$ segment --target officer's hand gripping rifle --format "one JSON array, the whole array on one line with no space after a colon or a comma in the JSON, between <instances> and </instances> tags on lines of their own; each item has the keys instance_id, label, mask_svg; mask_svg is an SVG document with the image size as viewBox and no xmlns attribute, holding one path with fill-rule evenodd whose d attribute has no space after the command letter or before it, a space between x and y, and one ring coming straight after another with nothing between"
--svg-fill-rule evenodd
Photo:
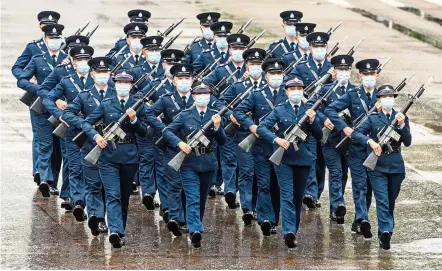
<instances>
[{"instance_id":1,"label":"officer's hand gripping rifle","mask_svg":"<svg viewBox=\"0 0 442 271\"><path fill-rule=\"evenodd\" d=\"M197 156L200 155L197 148L201 144L206 147L210 144L210 142L205 135L209 130L213 123L213 120L208 121L203 127L192 132L187 138L187 143L195 152ZM169 161L168 165L172 168L177 171L179 170L187 155L184 151L180 151L173 159ZM236 107L252 88L252 87L238 97L227 106L222 108L217 114L221 117L231 108ZM218 129L222 129L221 127Z\"/></svg>"},{"instance_id":2,"label":"officer's hand gripping rifle","mask_svg":"<svg viewBox=\"0 0 442 271\"><path fill-rule=\"evenodd\" d=\"M302 126L310 119L306 113L298 122L299 123L294 124L287 129L284 133L284 137L289 143L293 144L295 151L299 150L297 143L299 141L304 141L307 139L308 135L302 130ZM324 100L328 98L332 92L336 90L339 86L339 82L334 87L329 89L324 96L320 98L314 103L310 109L314 110L314 111L318 110ZM280 165L285 151L284 147L279 147L272 155L269 160L276 165Z\"/></svg>"},{"instance_id":3,"label":"officer's hand gripping rifle","mask_svg":"<svg viewBox=\"0 0 442 271\"><path fill-rule=\"evenodd\" d=\"M397 126L398 122L396 118L391 121L391 122L385 130L382 135L378 135L379 140L379 144L382 148L386 147L389 153L394 152L390 144L392 140L399 142L400 138L401 138L400 134L395 131L395 127ZM405 115L410 108L417 99L419 99L427 87L429 83L434 79L431 76L428 81L419 88L415 95L409 95L409 101L405 106L400 112ZM363 164L367 169L374 170L375 168L379 157L372 151Z\"/></svg>"},{"instance_id":4,"label":"officer's hand gripping rifle","mask_svg":"<svg viewBox=\"0 0 442 271\"><path fill-rule=\"evenodd\" d=\"M183 22L185 18L182 18L179 22L175 24L176 23L174 23L167 28L164 32L162 32L158 30L157 33L158 35L162 37L166 37L177 27Z\"/></svg>"}]
</instances>

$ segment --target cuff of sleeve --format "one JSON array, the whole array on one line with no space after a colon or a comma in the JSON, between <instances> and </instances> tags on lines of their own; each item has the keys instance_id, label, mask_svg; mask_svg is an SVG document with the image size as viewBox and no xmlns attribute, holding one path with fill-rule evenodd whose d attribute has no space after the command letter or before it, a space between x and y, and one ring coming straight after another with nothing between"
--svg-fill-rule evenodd
<instances>
[{"instance_id":1,"label":"cuff of sleeve","mask_svg":"<svg viewBox=\"0 0 442 271\"><path fill-rule=\"evenodd\" d=\"M137 122L137 118L134 118L136 119L132 121L132 119L130 122L132 125L136 123Z\"/></svg>"}]
</instances>

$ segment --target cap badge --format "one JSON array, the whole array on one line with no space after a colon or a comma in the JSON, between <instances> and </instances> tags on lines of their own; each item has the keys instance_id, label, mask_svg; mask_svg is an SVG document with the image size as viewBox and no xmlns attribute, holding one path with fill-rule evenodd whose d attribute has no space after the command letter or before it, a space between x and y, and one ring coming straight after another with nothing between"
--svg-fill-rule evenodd
<instances>
[{"instance_id":1,"label":"cap badge","mask_svg":"<svg viewBox=\"0 0 442 271\"><path fill-rule=\"evenodd\" d=\"M85 52L86 51L82 48L80 51L81 54L84 54Z\"/></svg>"},{"instance_id":2,"label":"cap badge","mask_svg":"<svg viewBox=\"0 0 442 271\"><path fill-rule=\"evenodd\" d=\"M49 15L48 19L51 20L53 19L52 15Z\"/></svg>"},{"instance_id":3,"label":"cap badge","mask_svg":"<svg viewBox=\"0 0 442 271\"><path fill-rule=\"evenodd\" d=\"M297 83L302 82L296 77L295 76L294 81Z\"/></svg>"},{"instance_id":4,"label":"cap badge","mask_svg":"<svg viewBox=\"0 0 442 271\"><path fill-rule=\"evenodd\" d=\"M346 62L344 58L341 60L341 64L346 64Z\"/></svg>"},{"instance_id":5,"label":"cap badge","mask_svg":"<svg viewBox=\"0 0 442 271\"><path fill-rule=\"evenodd\" d=\"M104 61L101 60L100 62L100 66L104 66Z\"/></svg>"},{"instance_id":6,"label":"cap badge","mask_svg":"<svg viewBox=\"0 0 442 271\"><path fill-rule=\"evenodd\" d=\"M186 68L183 66L181 70L183 71L181 72L186 72Z\"/></svg>"},{"instance_id":7,"label":"cap badge","mask_svg":"<svg viewBox=\"0 0 442 271\"><path fill-rule=\"evenodd\" d=\"M226 31L226 29L224 25L221 26L221 31Z\"/></svg>"},{"instance_id":8,"label":"cap badge","mask_svg":"<svg viewBox=\"0 0 442 271\"><path fill-rule=\"evenodd\" d=\"M321 41L321 39L322 41L321 36L317 36L317 41Z\"/></svg>"},{"instance_id":9,"label":"cap badge","mask_svg":"<svg viewBox=\"0 0 442 271\"><path fill-rule=\"evenodd\" d=\"M55 33L53 34L57 33L57 31L55 27L52 29L52 33Z\"/></svg>"},{"instance_id":10,"label":"cap badge","mask_svg":"<svg viewBox=\"0 0 442 271\"><path fill-rule=\"evenodd\" d=\"M209 16L208 14L207 19L207 20L211 20L212 19L210 14Z\"/></svg>"},{"instance_id":11,"label":"cap badge","mask_svg":"<svg viewBox=\"0 0 442 271\"><path fill-rule=\"evenodd\" d=\"M135 28L135 31L139 31L139 27L137 25Z\"/></svg>"},{"instance_id":12,"label":"cap badge","mask_svg":"<svg viewBox=\"0 0 442 271\"><path fill-rule=\"evenodd\" d=\"M138 14L138 17L142 18L141 17L143 16L141 12Z\"/></svg>"},{"instance_id":13,"label":"cap badge","mask_svg":"<svg viewBox=\"0 0 442 271\"><path fill-rule=\"evenodd\" d=\"M309 30L308 26L305 26L304 30L307 31Z\"/></svg>"},{"instance_id":14,"label":"cap badge","mask_svg":"<svg viewBox=\"0 0 442 271\"><path fill-rule=\"evenodd\" d=\"M368 69L372 68L371 67L370 63L367 63L366 68Z\"/></svg>"},{"instance_id":15,"label":"cap badge","mask_svg":"<svg viewBox=\"0 0 442 271\"><path fill-rule=\"evenodd\" d=\"M239 36L236 41L239 42L241 42L241 38Z\"/></svg>"},{"instance_id":16,"label":"cap badge","mask_svg":"<svg viewBox=\"0 0 442 271\"><path fill-rule=\"evenodd\" d=\"M173 52L171 55L171 58L175 58L175 54Z\"/></svg>"},{"instance_id":17,"label":"cap badge","mask_svg":"<svg viewBox=\"0 0 442 271\"><path fill-rule=\"evenodd\" d=\"M290 15L290 18L294 18L294 14L292 12Z\"/></svg>"},{"instance_id":18,"label":"cap badge","mask_svg":"<svg viewBox=\"0 0 442 271\"><path fill-rule=\"evenodd\" d=\"M259 52L257 50L255 53L256 58L257 57L259 57Z\"/></svg>"},{"instance_id":19,"label":"cap badge","mask_svg":"<svg viewBox=\"0 0 442 271\"><path fill-rule=\"evenodd\" d=\"M387 85L386 88L383 90L391 90Z\"/></svg>"},{"instance_id":20,"label":"cap badge","mask_svg":"<svg viewBox=\"0 0 442 271\"><path fill-rule=\"evenodd\" d=\"M157 42L158 41L154 38L152 41L153 44L156 44Z\"/></svg>"},{"instance_id":21,"label":"cap badge","mask_svg":"<svg viewBox=\"0 0 442 271\"><path fill-rule=\"evenodd\" d=\"M79 44L80 43L80 39L78 37L75 42L75 43Z\"/></svg>"},{"instance_id":22,"label":"cap badge","mask_svg":"<svg viewBox=\"0 0 442 271\"><path fill-rule=\"evenodd\" d=\"M278 62L275 62L275 66L274 64L275 68L276 68L280 67L279 66Z\"/></svg>"},{"instance_id":23,"label":"cap badge","mask_svg":"<svg viewBox=\"0 0 442 271\"><path fill-rule=\"evenodd\" d=\"M120 74L124 76L128 74L124 71Z\"/></svg>"}]
</instances>

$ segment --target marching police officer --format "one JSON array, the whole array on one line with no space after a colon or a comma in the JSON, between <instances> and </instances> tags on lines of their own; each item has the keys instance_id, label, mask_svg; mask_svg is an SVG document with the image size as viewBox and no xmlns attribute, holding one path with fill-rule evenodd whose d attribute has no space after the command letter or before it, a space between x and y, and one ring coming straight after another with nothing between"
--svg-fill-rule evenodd
<instances>
[{"instance_id":1,"label":"marching police officer","mask_svg":"<svg viewBox=\"0 0 442 271\"><path fill-rule=\"evenodd\" d=\"M79 93L63 112L62 119L70 126L81 130L81 126L84 119L90 115L100 104L105 99L116 96L113 82L110 79L110 68L112 64L112 59L105 57L95 57L88 61L88 64L92 70L90 74L94 81L94 85ZM92 235L96 236L100 233L107 233L108 229L105 220L105 213L102 182L99 173L98 167L83 159L92 149L97 144L89 137L81 148L81 162L85 183L85 195L88 217L88 225L91 231ZM100 130L99 126L103 129L102 124L100 125L95 125L96 129Z\"/></svg>"},{"instance_id":2,"label":"marching police officer","mask_svg":"<svg viewBox=\"0 0 442 271\"><path fill-rule=\"evenodd\" d=\"M187 154L180 171L181 179L186 197L186 219L190 234L193 247L197 248L201 246L201 234L203 231L203 219L207 197L217 166L216 157L214 151L216 144L224 144L226 136L221 126L221 117L217 114L217 110L212 109L208 106L211 99L211 89L205 86L201 85L192 89L192 96L195 102L195 107L185 110L171 123L166 127L163 133L166 140L173 146L179 147L181 151ZM197 129L201 129L209 120L214 123L204 135L210 140L210 144L206 147L198 146L198 150L194 150L178 136L182 133L186 137ZM195 154L197 151L200 155Z\"/></svg>"},{"instance_id":3,"label":"marching police officer","mask_svg":"<svg viewBox=\"0 0 442 271\"><path fill-rule=\"evenodd\" d=\"M109 242L116 248L121 248L125 243L121 238L125 236L125 231L127 219L129 200L131 193L133 179L138 167L138 154L135 133L144 138L147 130L147 124L156 127L157 120L152 116L149 120L142 105L137 112L131 108L135 102L134 96L129 95L133 80L133 77L124 70L116 74L114 80L115 82L116 96L102 100L101 104L88 116L82 124L82 128L90 138L94 140L103 150L98 161L98 167L105 191L107 218L110 233L109 238ZM117 139L113 144L107 142L93 126L98 120L103 119L103 126L106 127L111 123L118 120L125 112L128 116L130 120L123 122L120 128L125 132L126 136L124 139Z\"/></svg>"},{"instance_id":4,"label":"marching police officer","mask_svg":"<svg viewBox=\"0 0 442 271\"><path fill-rule=\"evenodd\" d=\"M149 11L140 9L136 9L134 10L130 10L127 14L129 18L131 23L136 22L143 23L147 25L148 24L148 20L151 16L151 14ZM126 39L126 37L122 37L117 41L112 49L106 55L106 57L110 57L121 50L125 45L127 47L123 50L122 54L126 54L131 52L130 51L129 45Z\"/></svg>"},{"instance_id":5,"label":"marching police officer","mask_svg":"<svg viewBox=\"0 0 442 271\"><path fill-rule=\"evenodd\" d=\"M295 51L297 43L297 31L296 24L302 20L303 14L302 12L293 10L288 11L280 12L280 16L283 21L282 27L285 31L284 35L285 37L270 44L268 51L270 52L274 49L272 56L274 58L281 58L284 54ZM273 48L278 47L275 49Z\"/></svg>"},{"instance_id":6,"label":"marching police officer","mask_svg":"<svg viewBox=\"0 0 442 271\"><path fill-rule=\"evenodd\" d=\"M232 22L222 21L221 22L217 22L210 25L210 29L214 32L215 38L215 45L213 48L202 51L200 55L196 58L192 64L194 69L197 74L205 68L205 67L209 66L213 63L219 58L222 58L218 64L225 63L229 58L228 45L227 38L233 26Z\"/></svg>"},{"instance_id":7,"label":"marching police officer","mask_svg":"<svg viewBox=\"0 0 442 271\"><path fill-rule=\"evenodd\" d=\"M273 58L265 61L262 65L262 69L265 73L265 80L267 83L260 87L256 79L264 81L263 78L255 78L255 74L249 80L254 83L248 84L254 86L253 91L234 111L234 116L243 128L257 135L257 128L261 120L273 110L275 106L286 101L287 98L284 87L281 85L283 80L283 72L285 65L282 60ZM273 166L268 159L272 153L272 145L260 139L254 144L250 155L239 147L237 149L237 156L242 158L238 159L238 165L242 164L241 159L250 160L252 164L251 172L253 172L253 163L257 180L258 192L256 206L257 219L264 236L269 236L271 233L276 234L276 226L279 219L279 208L278 191L270 188L278 187L274 183L277 181L271 178ZM265 51L258 49L249 49L247 52L249 53L248 57L253 64L258 64L254 61L262 61L265 57ZM251 183L247 189L250 196L252 192ZM251 64L248 71L255 72ZM252 119L248 115L249 111L252 115Z\"/></svg>"},{"instance_id":8,"label":"marching police officer","mask_svg":"<svg viewBox=\"0 0 442 271\"><path fill-rule=\"evenodd\" d=\"M302 129L312 134L319 141L322 137L322 131L314 110L309 109L307 105L302 101L303 95L304 84L300 78L296 77L286 83L286 93L288 100L276 106L272 112L261 122L256 131L261 138L273 144L275 148L279 146L285 149L281 164L275 168L280 190L283 236L286 245L290 248L296 247L296 234L299 228L302 206L302 201L305 188L311 168L314 164L313 157L306 142L299 141L297 143L299 150L295 151L290 142L281 138L286 130L301 119L304 115L308 115L308 120ZM275 135L271 130L277 124L278 129Z\"/></svg>"},{"instance_id":9,"label":"marching police officer","mask_svg":"<svg viewBox=\"0 0 442 271\"><path fill-rule=\"evenodd\" d=\"M296 25L297 37L296 35L297 45L293 52L289 52L283 55L282 58L286 64L286 66L290 65L292 62L296 62L297 61L302 57L304 57L304 61L308 60L308 58L310 54L310 45L308 41L307 40L307 35L313 32L316 26L316 24L312 23L297 23Z\"/></svg>"},{"instance_id":10,"label":"marching police officer","mask_svg":"<svg viewBox=\"0 0 442 271\"><path fill-rule=\"evenodd\" d=\"M324 159L329 172L329 185L330 213L341 213L336 209L345 207L344 194L348 176L348 159L346 153L341 153L335 148L344 135L340 132L335 130L333 125L330 120L323 113L326 106L341 97L355 86L349 82L351 72L351 68L354 61L353 57L348 55L337 55L332 58L331 62L333 66L333 79L341 84L335 92L332 92L328 98L324 100L323 107L317 114L318 119L323 126L331 131L329 138L322 148ZM320 197L324 187L324 183L319 182L309 179L307 185L303 202L309 208L315 208ZM330 88L334 87L334 82L321 88L318 93L309 100L309 104L314 104L318 98L324 96ZM339 217L339 224L343 223L343 217ZM349 121L347 115L343 115L344 120Z\"/></svg>"},{"instance_id":11,"label":"marching police officer","mask_svg":"<svg viewBox=\"0 0 442 271\"><path fill-rule=\"evenodd\" d=\"M66 77L61 80L59 84L44 97L43 103L51 115L61 122L66 124L62 117L65 107L59 109L56 104L56 100L66 99L67 104L71 103L83 90L88 89L94 85L94 80L90 74L90 69L88 62L91 58L94 52L93 48L89 46L76 46L70 50L70 56L72 57L76 72L75 74ZM69 170L69 181L70 197L74 206L73 213L77 221L84 221L85 195L85 186L82 169L80 149L72 140L80 130L74 126L68 128L66 135L65 142L67 162Z\"/></svg>"},{"instance_id":12,"label":"marching police officer","mask_svg":"<svg viewBox=\"0 0 442 271\"><path fill-rule=\"evenodd\" d=\"M384 85L379 87L379 90L376 96L380 99L381 109L379 112L371 114L368 118L352 135L352 139L362 145L366 145L368 152L374 151L379 158L374 171L369 170L368 173L376 201L376 209L378 224L378 233L379 243L382 248L386 250L390 249L390 242L394 227L394 214L395 202L399 194L402 182L405 178L405 170L404 161L401 152L401 144L407 147L411 145L412 138L410 130L408 118L403 114L393 109L395 103L395 99L398 94L391 85ZM392 123L395 118L398 124L393 129L401 136L400 141L391 141L392 152L383 149L377 142L379 132Z\"/></svg>"},{"instance_id":13,"label":"marching police officer","mask_svg":"<svg viewBox=\"0 0 442 271\"><path fill-rule=\"evenodd\" d=\"M60 142L52 133L53 129L52 125L48 120L50 115L47 110L43 108L42 112L38 113L32 112L31 115L34 121L34 126L38 141L38 163L36 167L40 175L41 182L39 186L40 191L44 197L49 197L50 194L57 195L59 194L57 187L58 177L60 171L61 161ZM21 74L17 83L18 87L34 94L34 101L38 97L44 98L49 91L40 91L40 86L51 71L67 57L60 49L62 40L61 37L64 26L59 24L48 24L41 28L45 34L44 41L47 47L47 51L44 54L34 55ZM30 79L34 77L38 80L36 84L32 83Z\"/></svg>"},{"instance_id":14,"label":"marching police officer","mask_svg":"<svg viewBox=\"0 0 442 271\"><path fill-rule=\"evenodd\" d=\"M192 43L189 49L186 54L187 63L192 64L204 50L212 49L215 43L214 38L214 32L210 29L210 25L218 21L221 15L220 13L216 12L206 12L204 13L199 13L196 17L200 22L200 27L201 33L203 37L202 39L195 39Z\"/></svg>"},{"instance_id":15,"label":"marching police officer","mask_svg":"<svg viewBox=\"0 0 442 271\"><path fill-rule=\"evenodd\" d=\"M216 86L223 78L231 75L234 71L239 70L233 77L230 82L225 82L227 83L219 88L223 89L230 84L235 82L242 77L246 69L244 62L243 54L247 47L251 39L247 35L241 34L232 34L227 37L227 41L229 45L229 52L230 56L229 60L225 63L221 64L216 68L207 76L204 79L204 84L209 85Z\"/></svg>"},{"instance_id":16,"label":"marching police officer","mask_svg":"<svg viewBox=\"0 0 442 271\"><path fill-rule=\"evenodd\" d=\"M354 123L359 119L366 115L369 110L376 104L376 97L378 90L375 86L378 75L377 68L379 65L379 61L375 59L365 59L356 63L356 67L359 71L359 77L362 82L362 85L349 91L338 99L328 105L324 112L333 124L336 131L343 132L346 136L350 136L353 130L338 114L347 108L350 112L352 123ZM362 165L367 156L365 145L353 141L349 149L348 162L352 178L352 191L355 207L355 219L352 225L352 232L356 233L363 234L365 238L372 238L371 228L368 219L368 209L371 199L371 191L370 180L366 168ZM332 215L331 220L336 218Z\"/></svg>"},{"instance_id":17,"label":"marching police officer","mask_svg":"<svg viewBox=\"0 0 442 271\"><path fill-rule=\"evenodd\" d=\"M122 68L129 70L136 66L141 65L145 62L145 58L142 52L143 48L141 41L141 39L145 37L145 35L148 30L147 24L136 22L127 24L124 28L124 31L126 35L126 41L128 45L129 49L128 53L117 55L114 62L115 66L118 62L125 60L123 59L130 58L123 64Z\"/></svg>"}]
</instances>

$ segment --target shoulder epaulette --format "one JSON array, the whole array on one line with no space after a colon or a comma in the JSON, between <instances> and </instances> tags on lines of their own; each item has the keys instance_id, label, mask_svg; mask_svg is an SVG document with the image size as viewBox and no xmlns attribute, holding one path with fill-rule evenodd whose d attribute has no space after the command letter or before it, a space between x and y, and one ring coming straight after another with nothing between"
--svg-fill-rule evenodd
<instances>
[{"instance_id":1,"label":"shoulder epaulette","mask_svg":"<svg viewBox=\"0 0 442 271\"><path fill-rule=\"evenodd\" d=\"M205 49L201 52L203 53L206 53L210 52L214 50L213 48L208 48L210 49Z\"/></svg>"},{"instance_id":2,"label":"shoulder epaulette","mask_svg":"<svg viewBox=\"0 0 442 271\"><path fill-rule=\"evenodd\" d=\"M42 57L45 55L41 54L36 54L31 57L34 58Z\"/></svg>"},{"instance_id":3,"label":"shoulder epaulette","mask_svg":"<svg viewBox=\"0 0 442 271\"><path fill-rule=\"evenodd\" d=\"M184 112L190 111L194 108L192 107L188 108L181 111Z\"/></svg>"},{"instance_id":4,"label":"shoulder epaulette","mask_svg":"<svg viewBox=\"0 0 442 271\"><path fill-rule=\"evenodd\" d=\"M66 79L68 79L72 77L72 75L68 75L63 77L62 76L61 80Z\"/></svg>"},{"instance_id":5,"label":"shoulder epaulette","mask_svg":"<svg viewBox=\"0 0 442 271\"><path fill-rule=\"evenodd\" d=\"M162 96L171 96L174 94L171 92L167 92Z\"/></svg>"},{"instance_id":6,"label":"shoulder epaulette","mask_svg":"<svg viewBox=\"0 0 442 271\"><path fill-rule=\"evenodd\" d=\"M283 106L285 105L285 102L282 102L278 104L274 107Z\"/></svg>"},{"instance_id":7,"label":"shoulder epaulette","mask_svg":"<svg viewBox=\"0 0 442 271\"><path fill-rule=\"evenodd\" d=\"M102 100L102 103L108 101L110 101L114 98L112 97L108 98L106 98Z\"/></svg>"},{"instance_id":8,"label":"shoulder epaulette","mask_svg":"<svg viewBox=\"0 0 442 271\"><path fill-rule=\"evenodd\" d=\"M278 39L280 40L277 40L271 43L271 45L283 42L283 39Z\"/></svg>"},{"instance_id":9,"label":"shoulder epaulette","mask_svg":"<svg viewBox=\"0 0 442 271\"><path fill-rule=\"evenodd\" d=\"M194 45L194 43L198 43L203 39L200 38L198 38L194 40L193 43Z\"/></svg>"}]
</instances>

